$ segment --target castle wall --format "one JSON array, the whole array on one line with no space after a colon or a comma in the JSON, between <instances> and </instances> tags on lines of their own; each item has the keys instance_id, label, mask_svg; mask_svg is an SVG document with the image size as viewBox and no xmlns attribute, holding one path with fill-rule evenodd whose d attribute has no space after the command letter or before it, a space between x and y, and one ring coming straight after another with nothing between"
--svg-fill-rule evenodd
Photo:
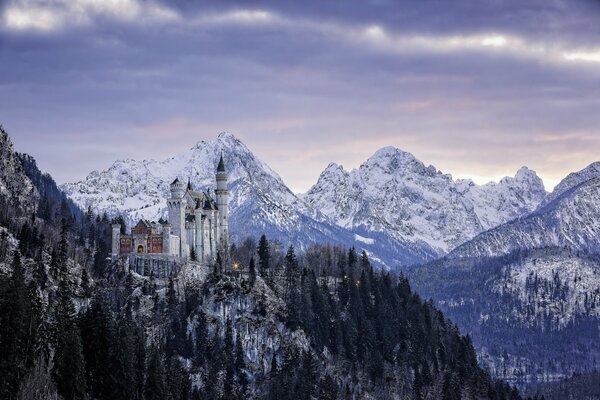
<instances>
[{"instance_id":1,"label":"castle wall","mask_svg":"<svg viewBox=\"0 0 600 400\"><path fill-rule=\"evenodd\" d=\"M122 254L131 253L133 248L133 238L130 236L120 237L120 244L119 253Z\"/></svg>"}]
</instances>

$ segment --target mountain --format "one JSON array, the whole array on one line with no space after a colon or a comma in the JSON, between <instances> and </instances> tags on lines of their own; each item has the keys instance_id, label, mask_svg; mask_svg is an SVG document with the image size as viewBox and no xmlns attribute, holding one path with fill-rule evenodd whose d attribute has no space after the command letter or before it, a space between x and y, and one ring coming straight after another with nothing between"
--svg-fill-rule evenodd
<instances>
[{"instance_id":1,"label":"mountain","mask_svg":"<svg viewBox=\"0 0 600 400\"><path fill-rule=\"evenodd\" d=\"M0 200L6 203L10 207L26 214L32 213L35 209L40 197L39 193L30 179L26 175L22 164L17 154L15 153L12 142L4 129L0 126Z\"/></svg>"},{"instance_id":2,"label":"mountain","mask_svg":"<svg viewBox=\"0 0 600 400\"><path fill-rule=\"evenodd\" d=\"M336 164L330 164L319 177L318 181L303 197L309 204L323 213L337 225L356 231L367 237L377 233L383 233L402 243L421 248L423 253L431 258L442 255L486 230L533 211L546 195L542 181L535 172L523 167L517 172L516 176L503 178L500 182L477 185L469 180L453 180L450 175L442 173L432 166L426 166L411 154L392 147L386 147L379 150L357 169L348 171Z\"/></svg>"},{"instance_id":3,"label":"mountain","mask_svg":"<svg viewBox=\"0 0 600 400\"><path fill-rule=\"evenodd\" d=\"M597 340L600 327L600 256L564 248L548 247L546 248L520 250L502 256L484 257L443 258L434 262L410 268L405 272L414 289L425 298L432 298L440 309L464 331L471 335L482 364L487 366L494 376L518 384L556 380L577 373L591 371L600 367L600 345Z\"/></svg>"},{"instance_id":4,"label":"mountain","mask_svg":"<svg viewBox=\"0 0 600 400\"><path fill-rule=\"evenodd\" d=\"M569 175L556 188L532 213L482 233L435 262L410 268L406 273L416 289L424 297L432 297L447 315L472 336L483 360L488 363L494 375L517 382L544 381L567 377L573 373L588 372L600 367L600 346L597 340L600 329L600 212L600 179L597 162L581 171Z\"/></svg>"},{"instance_id":5,"label":"mountain","mask_svg":"<svg viewBox=\"0 0 600 400\"><path fill-rule=\"evenodd\" d=\"M452 251L448 256L452 258L503 255L515 250L553 246L565 246L573 249L594 252L600 250L600 196L600 175L586 180L582 177L577 178L572 174L559 184L554 192L532 213L499 226L483 233ZM586 169L585 175L590 171Z\"/></svg>"},{"instance_id":6,"label":"mountain","mask_svg":"<svg viewBox=\"0 0 600 400\"><path fill-rule=\"evenodd\" d=\"M579 171L571 173L559 183L549 195L543 200L539 206L541 208L545 206L567 191L593 178L600 176L600 162L595 162Z\"/></svg>"},{"instance_id":7,"label":"mountain","mask_svg":"<svg viewBox=\"0 0 600 400\"><path fill-rule=\"evenodd\" d=\"M479 366L471 340L429 302L423 302L410 288L407 279L374 269L365 253L359 259L354 249L316 245L296 257L292 248L286 254L273 242L267 245L271 260L286 260L278 270L253 268L253 262L210 266L182 260L175 273L167 277L159 275L140 275L128 269L128 263L107 261L106 242L110 240L111 225L109 219L73 210L50 176L40 172L33 157L15 154L8 140L3 143L3 198L48 204L48 211L17 218L11 203L1 203L0 242L0 398L89 399L173 398L240 399L455 398L459 395L473 399L520 400L519 392L494 378ZM240 260L262 259L255 246L240 246L235 252L246 252Z\"/></svg>"},{"instance_id":8,"label":"mountain","mask_svg":"<svg viewBox=\"0 0 600 400\"><path fill-rule=\"evenodd\" d=\"M231 134L222 132L215 141L201 141L187 151L162 161L147 160L137 161L129 159L116 161L107 171L90 173L82 182L65 184L61 187L68 196L83 209L90 208L99 213L106 212L111 218L121 214L130 226L140 218L156 220L166 216L166 199L169 194L169 185L176 177L189 178L193 186L205 190L214 188L214 172L219 156L223 154L229 176L230 200L230 228L235 241L250 236L259 237L262 233L279 240L285 245L290 242L301 249L315 243L330 243L357 247L367 250L377 264L393 267L431 259L437 254L427 246L391 236L385 231L367 232L360 228L350 229L338 225L319 210L291 192L276 172L254 156L246 146Z\"/></svg>"}]
</instances>

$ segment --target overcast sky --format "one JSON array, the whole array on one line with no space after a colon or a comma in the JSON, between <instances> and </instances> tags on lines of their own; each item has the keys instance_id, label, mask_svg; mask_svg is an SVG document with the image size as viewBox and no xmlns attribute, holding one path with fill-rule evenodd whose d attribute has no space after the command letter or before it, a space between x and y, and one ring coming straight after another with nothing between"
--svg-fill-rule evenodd
<instances>
[{"instance_id":1,"label":"overcast sky","mask_svg":"<svg viewBox=\"0 0 600 400\"><path fill-rule=\"evenodd\" d=\"M394 145L456 177L469 177L480 183L513 174L524 164L537 171L549 191L564 175L600 159L600 0L480 1L277 1L207 2L186 0L3 0L0 4L0 121L13 139L18 151L30 153L60 183L83 179L91 170L108 168L117 158L165 158L187 149L201 139L213 139L221 131L232 132L281 175L294 192L307 191L330 161L355 169L381 146Z\"/></svg>"}]
</instances>

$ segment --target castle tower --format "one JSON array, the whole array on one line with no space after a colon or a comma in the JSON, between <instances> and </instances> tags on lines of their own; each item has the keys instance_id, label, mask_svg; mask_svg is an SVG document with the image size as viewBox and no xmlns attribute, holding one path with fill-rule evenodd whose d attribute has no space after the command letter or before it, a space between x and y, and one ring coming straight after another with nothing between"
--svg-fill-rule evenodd
<instances>
[{"instance_id":1,"label":"castle tower","mask_svg":"<svg viewBox=\"0 0 600 400\"><path fill-rule=\"evenodd\" d=\"M228 240L228 206L229 192L227 186L228 176L225 167L222 153L218 165L216 175L217 188L215 192L217 205L219 211L216 223L217 227L217 236L216 240L219 241Z\"/></svg>"},{"instance_id":2,"label":"castle tower","mask_svg":"<svg viewBox=\"0 0 600 400\"><path fill-rule=\"evenodd\" d=\"M169 217L169 222L172 228L172 234L179 237L180 242L179 251L179 256L183 257L187 256L187 233L185 229L185 206L183 197L185 193L185 185L177 178L170 184L171 197L168 201Z\"/></svg>"},{"instance_id":3,"label":"castle tower","mask_svg":"<svg viewBox=\"0 0 600 400\"><path fill-rule=\"evenodd\" d=\"M114 262L118 257L120 252L120 235L121 225L119 224L113 224L112 227L112 248L111 257Z\"/></svg>"},{"instance_id":4,"label":"castle tower","mask_svg":"<svg viewBox=\"0 0 600 400\"><path fill-rule=\"evenodd\" d=\"M163 224L162 229L162 241L163 253L170 254L171 254L171 246L170 242L171 232L171 226L168 222L167 224Z\"/></svg>"}]
</instances>

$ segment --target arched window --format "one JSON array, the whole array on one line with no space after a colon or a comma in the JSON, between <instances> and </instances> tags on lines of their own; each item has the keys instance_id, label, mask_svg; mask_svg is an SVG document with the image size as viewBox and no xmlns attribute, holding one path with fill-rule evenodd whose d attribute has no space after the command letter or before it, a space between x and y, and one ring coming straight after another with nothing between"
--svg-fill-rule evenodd
<instances>
[{"instance_id":1,"label":"arched window","mask_svg":"<svg viewBox=\"0 0 600 400\"><path fill-rule=\"evenodd\" d=\"M137 248L137 253L144 253L144 247L141 245L140 244Z\"/></svg>"}]
</instances>

